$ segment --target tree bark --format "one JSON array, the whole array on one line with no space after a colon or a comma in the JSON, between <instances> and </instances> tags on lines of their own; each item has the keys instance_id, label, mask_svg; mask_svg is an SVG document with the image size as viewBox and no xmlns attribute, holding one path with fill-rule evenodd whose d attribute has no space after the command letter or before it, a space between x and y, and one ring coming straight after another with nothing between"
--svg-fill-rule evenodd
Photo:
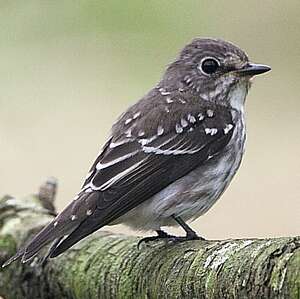
<instances>
[{"instance_id":1,"label":"tree bark","mask_svg":"<svg viewBox=\"0 0 300 299\"><path fill-rule=\"evenodd\" d=\"M194 241L176 244L172 244L161 241L142 246L139 250L136 245L140 238L102 232L98 232L83 240L59 257L50 260L43 268L36 258L27 264L16 262L0 270L0 295L6 299L15 298L91 298L230 298L300 298L300 237L287 237L268 239L257 239ZM0 263L15 253L16 249L54 217L36 194L26 198L18 199L7 196L0 199Z\"/></svg>"}]
</instances>

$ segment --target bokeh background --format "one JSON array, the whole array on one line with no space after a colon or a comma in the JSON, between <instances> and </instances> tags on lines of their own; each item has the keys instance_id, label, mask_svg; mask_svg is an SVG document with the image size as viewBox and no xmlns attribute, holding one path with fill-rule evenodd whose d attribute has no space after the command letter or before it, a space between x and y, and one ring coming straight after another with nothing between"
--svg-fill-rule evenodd
<instances>
[{"instance_id":1,"label":"bokeh background","mask_svg":"<svg viewBox=\"0 0 300 299\"><path fill-rule=\"evenodd\" d=\"M222 37L235 43L247 51L252 60L272 66L272 72L257 78L247 100L247 113L248 135L246 154L238 175L222 198L207 214L193 223L193 227L206 238L266 237L294 235L299 234L300 226L300 86L299 82L300 68L300 5L299 1L155 1L44 1L28 0L24 1L0 1L0 14L0 193L20 196L34 192L46 177L55 175L59 180L58 206L61 210L80 188L84 176L103 143L114 120L128 105L134 103L158 81L164 68L193 37L202 36ZM112 229L122 232L132 233L120 225Z\"/></svg>"}]
</instances>

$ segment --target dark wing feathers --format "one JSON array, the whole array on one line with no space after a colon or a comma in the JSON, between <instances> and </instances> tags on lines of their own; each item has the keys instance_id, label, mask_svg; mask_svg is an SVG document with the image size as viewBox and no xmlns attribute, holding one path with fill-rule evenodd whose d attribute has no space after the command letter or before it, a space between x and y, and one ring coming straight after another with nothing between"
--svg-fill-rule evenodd
<instances>
[{"instance_id":1,"label":"dark wing feathers","mask_svg":"<svg viewBox=\"0 0 300 299\"><path fill-rule=\"evenodd\" d=\"M111 171L114 175L119 172L113 168L125 170L132 168L129 172L114 181L108 189L116 190L119 196L110 198L108 196L103 200L107 191L99 192L99 200L94 214L84 220L53 252L52 257L57 256L88 235L121 216L167 186L216 154L227 144L231 137L234 128L225 134L224 129L228 123L232 124L231 114L228 114L225 122L217 116L213 119L209 117L207 120L193 126L193 130L191 132L188 127L181 133L176 133L175 129L162 137L157 138L143 146L136 140L127 144L131 152L135 152L136 148L140 147L140 151L127 159L122 161L126 166L122 166L117 163L110 166L107 170ZM107 173L104 177L102 170L100 170L91 181L97 190L106 179L115 177ZM126 144L122 144L122 155L126 155ZM216 129L207 133L206 129ZM114 160L118 157L117 153L114 153ZM118 148L114 148L113 151L118 151Z\"/></svg>"},{"instance_id":2,"label":"dark wing feathers","mask_svg":"<svg viewBox=\"0 0 300 299\"><path fill-rule=\"evenodd\" d=\"M41 248L55 239L65 235L69 235L53 251L51 257L58 255L86 236L121 216L167 186L203 163L224 148L231 138L234 128L231 112L221 106L215 105L213 115L208 112L212 105L205 107L197 101L192 105L182 105L181 109L169 110L167 114L163 115L155 107L147 113L135 113L130 119L130 113L125 114L113 128L112 135L93 165L77 199L72 202L47 226L30 242L26 248L16 254L15 259L23 255L23 260L27 260L34 256ZM154 111L158 115L151 123L149 116L153 117ZM137 109L138 106L131 109Z\"/></svg>"}]
</instances>

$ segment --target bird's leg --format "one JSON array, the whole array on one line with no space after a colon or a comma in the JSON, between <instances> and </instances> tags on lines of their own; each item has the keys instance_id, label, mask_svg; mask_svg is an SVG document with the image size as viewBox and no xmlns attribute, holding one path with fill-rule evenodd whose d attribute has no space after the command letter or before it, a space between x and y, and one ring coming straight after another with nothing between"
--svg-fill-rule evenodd
<instances>
[{"instance_id":1,"label":"bird's leg","mask_svg":"<svg viewBox=\"0 0 300 299\"><path fill-rule=\"evenodd\" d=\"M174 239L171 241L179 242L191 240L206 240L202 237L198 236L196 232L184 222L182 218L178 216L172 215L172 218L183 228L186 233L186 236L182 237L175 237L171 238Z\"/></svg>"},{"instance_id":2,"label":"bird's leg","mask_svg":"<svg viewBox=\"0 0 300 299\"><path fill-rule=\"evenodd\" d=\"M156 230L157 236L153 236L147 237L142 238L138 243L138 249L142 243L147 243L149 242L158 240L163 239L172 239L177 237L170 235L162 230Z\"/></svg>"},{"instance_id":3,"label":"bird's leg","mask_svg":"<svg viewBox=\"0 0 300 299\"><path fill-rule=\"evenodd\" d=\"M142 238L138 243L138 249L142 243L147 243L152 241L156 241L162 239L172 242L176 243L177 242L181 242L191 240L206 240L202 237L198 236L196 232L184 222L182 218L178 216L172 215L172 218L183 228L186 233L186 236L176 236L170 235L162 230L156 230L157 236L153 236Z\"/></svg>"}]
</instances>

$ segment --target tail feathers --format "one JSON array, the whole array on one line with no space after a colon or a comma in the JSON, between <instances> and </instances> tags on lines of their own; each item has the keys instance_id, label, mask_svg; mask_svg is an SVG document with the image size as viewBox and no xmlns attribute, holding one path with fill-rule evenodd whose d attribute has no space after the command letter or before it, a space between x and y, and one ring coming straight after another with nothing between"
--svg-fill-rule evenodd
<instances>
[{"instance_id":1,"label":"tail feathers","mask_svg":"<svg viewBox=\"0 0 300 299\"><path fill-rule=\"evenodd\" d=\"M55 224L55 220L48 225L32 239L28 245L26 246L25 251L22 257L22 262L24 262L28 261L33 257L45 246L61 235L64 232L59 229L56 229Z\"/></svg>"},{"instance_id":2,"label":"tail feathers","mask_svg":"<svg viewBox=\"0 0 300 299\"><path fill-rule=\"evenodd\" d=\"M63 240L55 247L50 256L50 258L52 258L56 257L71 247L79 241L84 238L91 234L106 224L106 222L100 222L98 218L96 212L94 215L89 218L87 218L77 227Z\"/></svg>"},{"instance_id":3,"label":"tail feathers","mask_svg":"<svg viewBox=\"0 0 300 299\"><path fill-rule=\"evenodd\" d=\"M41 263L42 267L43 267L47 264L48 260L50 257L52 253L56 248L61 241L63 240L64 236L61 237L56 239L52 244L49 249L47 254L42 258Z\"/></svg>"},{"instance_id":4,"label":"tail feathers","mask_svg":"<svg viewBox=\"0 0 300 299\"><path fill-rule=\"evenodd\" d=\"M65 223L59 223L58 225L56 221L53 221L48 225L39 233L34 237L30 243L26 246L25 251L22 257L22 262L24 263L28 261L34 257L42 248L50 243L56 239L66 235L70 233L72 230L76 228L79 223L76 224L70 221L66 221Z\"/></svg>"},{"instance_id":5,"label":"tail feathers","mask_svg":"<svg viewBox=\"0 0 300 299\"><path fill-rule=\"evenodd\" d=\"M72 233L62 241L54 248L53 249L49 256L51 258L57 257L58 256L70 248L75 244L93 232L98 229L98 228L91 231L86 232L82 234L76 230L72 231L74 232Z\"/></svg>"},{"instance_id":6,"label":"tail feathers","mask_svg":"<svg viewBox=\"0 0 300 299\"><path fill-rule=\"evenodd\" d=\"M20 249L17 253L5 262L2 264L2 268L6 267L7 266L21 257L22 257L25 251L24 249Z\"/></svg>"},{"instance_id":7,"label":"tail feathers","mask_svg":"<svg viewBox=\"0 0 300 299\"><path fill-rule=\"evenodd\" d=\"M93 193L83 193L77 200L72 202L50 223L46 226L26 245L21 249L12 257L1 266L4 267L8 265L12 262L20 258L24 264L25 263L34 257L42 248L50 243L54 240L63 237L72 233L89 215L86 211L94 211L96 206L96 202L98 198L98 192ZM51 250L51 257L55 250L55 246Z\"/></svg>"},{"instance_id":8,"label":"tail feathers","mask_svg":"<svg viewBox=\"0 0 300 299\"><path fill-rule=\"evenodd\" d=\"M75 222L69 221L58 223L55 218L52 222L45 227L26 245L20 249L19 249L17 253L3 264L2 267L4 267L17 260L21 258L21 261L24 263L32 259L42 248L50 243L54 240L68 234L80 224Z\"/></svg>"}]
</instances>

